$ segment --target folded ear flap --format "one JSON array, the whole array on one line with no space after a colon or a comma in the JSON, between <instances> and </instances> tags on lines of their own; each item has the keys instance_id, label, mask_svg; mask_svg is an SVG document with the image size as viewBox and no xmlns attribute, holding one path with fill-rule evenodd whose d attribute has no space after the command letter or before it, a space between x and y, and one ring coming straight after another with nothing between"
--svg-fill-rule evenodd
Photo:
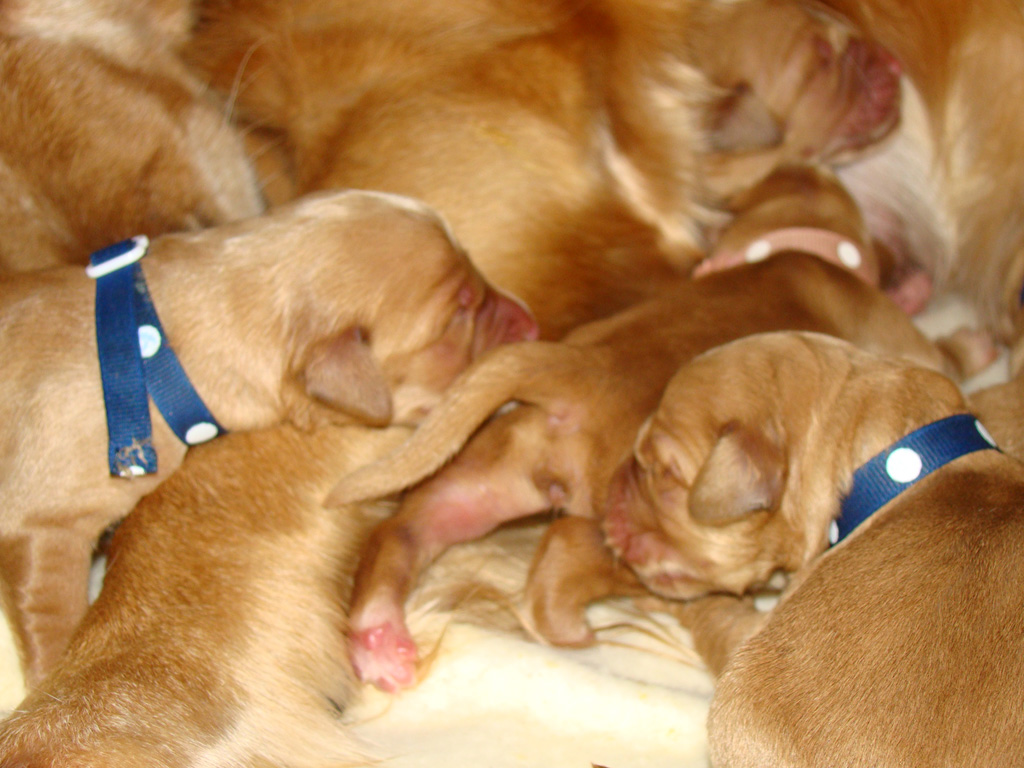
<instances>
[{"instance_id":1,"label":"folded ear flap","mask_svg":"<svg viewBox=\"0 0 1024 768\"><path fill-rule=\"evenodd\" d=\"M782 127L763 101L745 83L741 83L723 97L710 105L706 128L713 151L730 153L755 152L779 146L783 139Z\"/></svg>"},{"instance_id":2,"label":"folded ear flap","mask_svg":"<svg viewBox=\"0 0 1024 768\"><path fill-rule=\"evenodd\" d=\"M317 343L313 347L304 370L305 385L307 393L362 422L372 426L388 425L392 417L392 404L390 388L381 369L359 329L354 328L334 337Z\"/></svg>"},{"instance_id":3,"label":"folded ear flap","mask_svg":"<svg viewBox=\"0 0 1024 768\"><path fill-rule=\"evenodd\" d=\"M696 476L689 495L689 509L692 518L700 523L715 524L729 523L759 511L769 511L778 508L786 474L785 455L777 443L761 430L730 423L721 432L718 440Z\"/></svg>"}]
</instances>

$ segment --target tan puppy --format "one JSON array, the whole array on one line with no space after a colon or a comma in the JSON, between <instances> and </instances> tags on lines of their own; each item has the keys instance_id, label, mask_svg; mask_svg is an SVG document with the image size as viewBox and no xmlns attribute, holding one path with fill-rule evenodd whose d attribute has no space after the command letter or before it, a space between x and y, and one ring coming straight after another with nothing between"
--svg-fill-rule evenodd
<instances>
[{"instance_id":1,"label":"tan puppy","mask_svg":"<svg viewBox=\"0 0 1024 768\"><path fill-rule=\"evenodd\" d=\"M795 249L810 253L849 269L874 286L891 283L894 264L888 249L876 247L857 203L834 173L825 166L802 163L786 163L777 167L761 181L733 196L727 205L733 218L712 237L713 249L694 271L695 277L742 263L769 258L774 254ZM984 369L999 356L992 335L986 331L963 327L936 341L957 368L958 377L965 378Z\"/></svg>"},{"instance_id":2,"label":"tan puppy","mask_svg":"<svg viewBox=\"0 0 1024 768\"><path fill-rule=\"evenodd\" d=\"M656 298L611 318L582 326L560 342L513 345L490 354L458 381L407 444L394 455L343 480L331 495L334 501L379 497L412 486L435 471L436 475L408 492L398 513L373 532L358 572L351 614L353 653L358 674L388 690L409 685L414 679L416 650L403 621L403 603L419 574L446 546L482 536L503 522L552 509L588 518L601 508L616 465L629 453L638 428L659 399L664 385L682 362L719 343L766 329L810 329L843 336L871 348L907 355L938 369L942 357L890 300L850 273L807 254L786 253L764 262L741 266L682 283ZM575 634L560 633L560 642L586 643L591 637L586 626L575 626ZM542 635L559 634L556 628L541 628Z\"/></svg>"},{"instance_id":3,"label":"tan puppy","mask_svg":"<svg viewBox=\"0 0 1024 768\"><path fill-rule=\"evenodd\" d=\"M640 433L633 459L621 470L605 521L610 543L650 589L665 597L689 599L714 591L742 595L780 569L794 575L778 607L765 615L736 597L709 597L683 609L698 645L719 678L708 724L713 765L860 766L1017 765L1024 726L1020 698L1024 676L1018 660L1024 648L1024 602L1018 553L1024 541L1020 510L1024 494L1024 466L999 452L968 408L957 386L934 371L864 353L843 342L814 334L765 334L726 345L684 367L667 388L661 405ZM862 466L877 455L886 469L880 487L893 486L894 498L867 506L878 509L829 552L832 527L851 511L843 498L865 499ZM920 428L957 415L958 438L969 443L946 464L928 457L942 448L895 444Z\"/></svg>"},{"instance_id":4,"label":"tan puppy","mask_svg":"<svg viewBox=\"0 0 1024 768\"><path fill-rule=\"evenodd\" d=\"M304 427L335 420L380 424L416 422L474 356L495 344L535 337L536 325L522 306L489 288L433 212L415 200L376 193L348 192L314 196L261 217L192 234L157 238L142 266L167 337L194 385L217 420L229 430L254 429L287 420ZM107 433L93 316L95 285L79 268L63 268L9 277L0 288L0 344L5 362L0 419L5 425L0 464L0 567L5 587L5 600L32 683L55 661L85 609L88 563L98 535L173 471L186 451L151 404L153 443L159 457L159 473L129 480L111 476L107 463Z\"/></svg>"},{"instance_id":5,"label":"tan puppy","mask_svg":"<svg viewBox=\"0 0 1024 768\"><path fill-rule=\"evenodd\" d=\"M799 164L783 164L760 182L734 196L728 203L732 220L713 237L713 249L693 273L698 276L739 264L766 259L776 253L799 249L851 270L871 285L880 286L883 274L890 265L882 263L874 248L859 207L832 171L821 165Z\"/></svg>"},{"instance_id":6,"label":"tan puppy","mask_svg":"<svg viewBox=\"0 0 1024 768\"><path fill-rule=\"evenodd\" d=\"M897 298L909 309L919 309L927 300L933 288L961 290L971 301L986 324L1006 340L1020 336L1020 293L1024 278L1024 234L1016 223L1018 206L1024 190L1024 109L1017 100L1005 98L1024 77L1024 21L1018 3L1008 0L822 0L818 4L846 15L866 34L888 48L902 64L906 77L901 128L881 150L843 169L842 176L864 208L872 231L897 256Z\"/></svg>"},{"instance_id":7,"label":"tan puppy","mask_svg":"<svg viewBox=\"0 0 1024 768\"><path fill-rule=\"evenodd\" d=\"M217 89L228 95L252 138L253 153L272 200L337 185L381 189L418 196L443 212L488 279L523 298L537 315L544 337L558 338L581 322L608 315L654 293L667 280L688 273L702 252L699 224L707 218L701 186L713 177L715 187L744 186L785 158L805 159L874 140L892 127L898 111L897 79L887 53L850 39L789 1L751 0L697 14L691 2L599 0L450 1L388 0L370 5L352 0L304 0L285 4L263 0L229 0L209 4L190 51ZM707 38L717 41L722 52L743 50L741 66L715 63L722 84L702 73L691 55L691 42ZM739 42L730 26L736 15L757 18ZM851 69L871 73L868 79L849 78ZM756 92L764 85L770 104Z\"/></svg>"},{"instance_id":8,"label":"tan puppy","mask_svg":"<svg viewBox=\"0 0 1024 768\"><path fill-rule=\"evenodd\" d=\"M104 587L61 659L0 728L0 765L57 768L225 765L277 765L291 768L367 764L367 757L345 732L343 715L357 688L345 652L343 607L358 546L367 529L386 509L324 510L319 503L339 470L358 467L394 445L406 430L326 426L309 435L288 426L228 436L190 451L179 471L142 501L113 536Z\"/></svg>"},{"instance_id":9,"label":"tan puppy","mask_svg":"<svg viewBox=\"0 0 1024 768\"><path fill-rule=\"evenodd\" d=\"M0 233L0 270L21 270L85 262L92 251L130 236L200 228L261 212L264 203L241 140L216 101L179 59L178 50L187 38L192 21L191 4L180 0L88 0L72 3L55 0L13 0L0 7Z\"/></svg>"}]
</instances>

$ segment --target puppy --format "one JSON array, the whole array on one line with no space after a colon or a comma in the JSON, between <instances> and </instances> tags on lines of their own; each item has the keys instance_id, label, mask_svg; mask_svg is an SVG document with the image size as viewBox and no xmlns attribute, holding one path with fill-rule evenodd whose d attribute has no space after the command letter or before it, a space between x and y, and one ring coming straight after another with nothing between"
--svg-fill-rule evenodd
<instances>
[{"instance_id":1,"label":"puppy","mask_svg":"<svg viewBox=\"0 0 1024 768\"><path fill-rule=\"evenodd\" d=\"M76 3L17 0L0 8L0 67L4 73L0 90L0 270L22 270L86 262L90 253L114 241L137 235L194 229L258 214L264 206L257 180L235 128L229 124L219 103L180 60L179 51L186 41L193 20L191 4L180 0L88 0Z\"/></svg>"},{"instance_id":2,"label":"puppy","mask_svg":"<svg viewBox=\"0 0 1024 768\"><path fill-rule=\"evenodd\" d=\"M1024 493L1024 466L998 451L954 383L930 369L860 351L843 342L814 334L764 334L723 346L693 361L673 378L658 409L640 432L633 456L618 473L604 525L615 552L653 592L676 600L723 592L682 609L718 681L709 719L710 752L714 766L766 765L815 766L838 763L851 766L1015 765L1019 758L1024 721L1020 704L1024 593L1016 556L1024 541L1020 510ZM765 582L778 569L792 575L778 607L765 615L736 597Z\"/></svg>"},{"instance_id":3,"label":"puppy","mask_svg":"<svg viewBox=\"0 0 1024 768\"><path fill-rule=\"evenodd\" d=\"M416 422L474 356L497 343L534 338L537 326L518 303L491 289L451 238L443 222L421 203L397 196L354 191L314 196L260 217L192 234L167 235L155 240L142 266L169 343L214 417L228 430L254 429L286 420L306 428L336 420L376 425ZM152 442L159 459L156 473L130 479L111 476L106 448L107 431L93 311L95 284L82 270L70 267L11 276L0 287L0 347L6 364L0 417L6 425L0 462L0 565L6 601L30 683L54 663L85 609L88 564L98 536L174 470L187 450L151 404Z\"/></svg>"},{"instance_id":4,"label":"puppy","mask_svg":"<svg viewBox=\"0 0 1024 768\"><path fill-rule=\"evenodd\" d=\"M694 277L738 264L768 258L774 254L796 248L847 268L874 286L889 285L894 265L890 252L876 246L857 203L833 171L820 164L789 163L780 165L761 181L733 196L728 205L732 219L712 236L713 250L694 270ZM966 378L982 370L995 361L999 353L993 335L987 330L962 327L936 341L951 362L956 365L958 378Z\"/></svg>"},{"instance_id":5,"label":"puppy","mask_svg":"<svg viewBox=\"0 0 1024 768\"><path fill-rule=\"evenodd\" d=\"M898 130L877 152L868 153L839 172L865 210L870 229L897 258L893 295L910 310L921 309L935 289L961 291L977 310L983 322L1007 342L1021 336L1020 290L1024 280L1024 234L1016 223L1018 203L1024 193L1024 174L1020 170L1024 156L1024 111L1015 100L1002 98L1024 77L1024 22L1017 4L1006 0L946 0L939 4L923 0L820 0L819 7L844 16L862 32L890 50L904 69L903 115Z\"/></svg>"},{"instance_id":6,"label":"puppy","mask_svg":"<svg viewBox=\"0 0 1024 768\"><path fill-rule=\"evenodd\" d=\"M583 2L384 2L368 7L350 0L303 0L285 5L264 0L230 0L207 4L189 53L219 92L230 93L241 124L251 129L252 153L273 200L338 185L382 189L421 197L443 212L488 279L525 300L538 318L543 338L559 338L576 325L614 312L656 293L666 281L688 273L703 252L700 225L711 217L702 187L745 186L784 159L810 159L839 146L859 146L887 133L898 115L898 80L884 51L832 33L833 26L787 2L761 0L729 4L715 13L694 10L705 3L605 0ZM715 65L721 83L702 72L692 42L710 37L722 52L745 51ZM734 17L756 17L741 41L733 34ZM850 69L871 73L869 78L850 78Z\"/></svg>"},{"instance_id":7,"label":"puppy","mask_svg":"<svg viewBox=\"0 0 1024 768\"><path fill-rule=\"evenodd\" d=\"M713 250L693 272L696 277L721 269L768 258L774 254L796 248L851 270L871 285L880 286L883 273L889 265L880 263L880 255L875 250L859 207L832 171L823 165L785 164L777 168L760 182L734 196L728 205L734 218L713 238Z\"/></svg>"},{"instance_id":8,"label":"puppy","mask_svg":"<svg viewBox=\"0 0 1024 768\"><path fill-rule=\"evenodd\" d=\"M388 511L384 505L325 511L319 504L339 470L358 467L393 446L408 430L326 425L310 433L285 425L260 431L231 434L190 451L179 471L141 501L113 536L103 589L74 635L68 651L0 728L0 765L55 768L274 764L291 767L368 764L369 754L346 733L344 715L357 685L346 656L344 602L359 544L369 526Z\"/></svg>"},{"instance_id":9,"label":"puppy","mask_svg":"<svg viewBox=\"0 0 1024 768\"><path fill-rule=\"evenodd\" d=\"M906 355L937 368L943 364L939 351L921 335L897 306L850 272L808 254L786 253L765 261L718 272L668 288L663 295L613 317L579 327L561 342L514 345L493 352L460 378L411 439L392 456L343 479L332 493L331 502L378 497L410 487L397 514L377 527L367 543L357 575L350 619L355 667L362 678L390 691L413 683L416 649L403 622L403 603L419 573L447 546L481 536L505 521L554 509L576 516L591 517L601 508L616 465L629 453L640 425L653 409L667 381L682 362L725 341L767 329L811 329L849 338L866 347ZM572 644L587 643L592 637L584 624L562 632L535 615L541 634Z\"/></svg>"}]
</instances>

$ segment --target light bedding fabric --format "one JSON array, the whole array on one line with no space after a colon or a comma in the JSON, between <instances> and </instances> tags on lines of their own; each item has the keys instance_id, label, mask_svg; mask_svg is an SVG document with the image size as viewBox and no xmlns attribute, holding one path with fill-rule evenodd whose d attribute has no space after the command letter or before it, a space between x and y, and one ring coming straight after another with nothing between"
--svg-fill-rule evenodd
<instances>
[{"instance_id":1,"label":"light bedding fabric","mask_svg":"<svg viewBox=\"0 0 1024 768\"><path fill-rule=\"evenodd\" d=\"M640 619L623 604L595 605L587 615L599 630L600 645L582 650L553 649L519 634L464 621L425 598L413 611L410 623L422 647L437 647L427 673L416 687L395 697L367 688L350 712L352 732L377 759L372 765L382 768L425 768L474 765L495 768L530 766L633 768L707 768L704 723L712 691L711 681L690 649L688 635L668 616L658 614ZM8 629L0 625L0 708L15 708L24 693ZM961 304L945 301L922 318L922 326L929 335L946 333L969 320ZM1004 361L968 385L973 388L1006 378ZM513 577L522 578L521 562Z\"/></svg>"}]
</instances>

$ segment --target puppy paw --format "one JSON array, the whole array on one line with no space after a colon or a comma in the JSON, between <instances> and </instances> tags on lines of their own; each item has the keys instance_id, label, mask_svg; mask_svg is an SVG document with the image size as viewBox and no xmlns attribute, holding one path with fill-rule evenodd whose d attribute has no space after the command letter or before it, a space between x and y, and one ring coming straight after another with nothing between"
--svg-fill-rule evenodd
<instances>
[{"instance_id":1,"label":"puppy paw","mask_svg":"<svg viewBox=\"0 0 1024 768\"><path fill-rule=\"evenodd\" d=\"M350 636L350 656L356 674L362 681L371 683L384 691L392 693L414 685L417 663L417 648L408 631L389 622L354 632Z\"/></svg>"}]
</instances>

